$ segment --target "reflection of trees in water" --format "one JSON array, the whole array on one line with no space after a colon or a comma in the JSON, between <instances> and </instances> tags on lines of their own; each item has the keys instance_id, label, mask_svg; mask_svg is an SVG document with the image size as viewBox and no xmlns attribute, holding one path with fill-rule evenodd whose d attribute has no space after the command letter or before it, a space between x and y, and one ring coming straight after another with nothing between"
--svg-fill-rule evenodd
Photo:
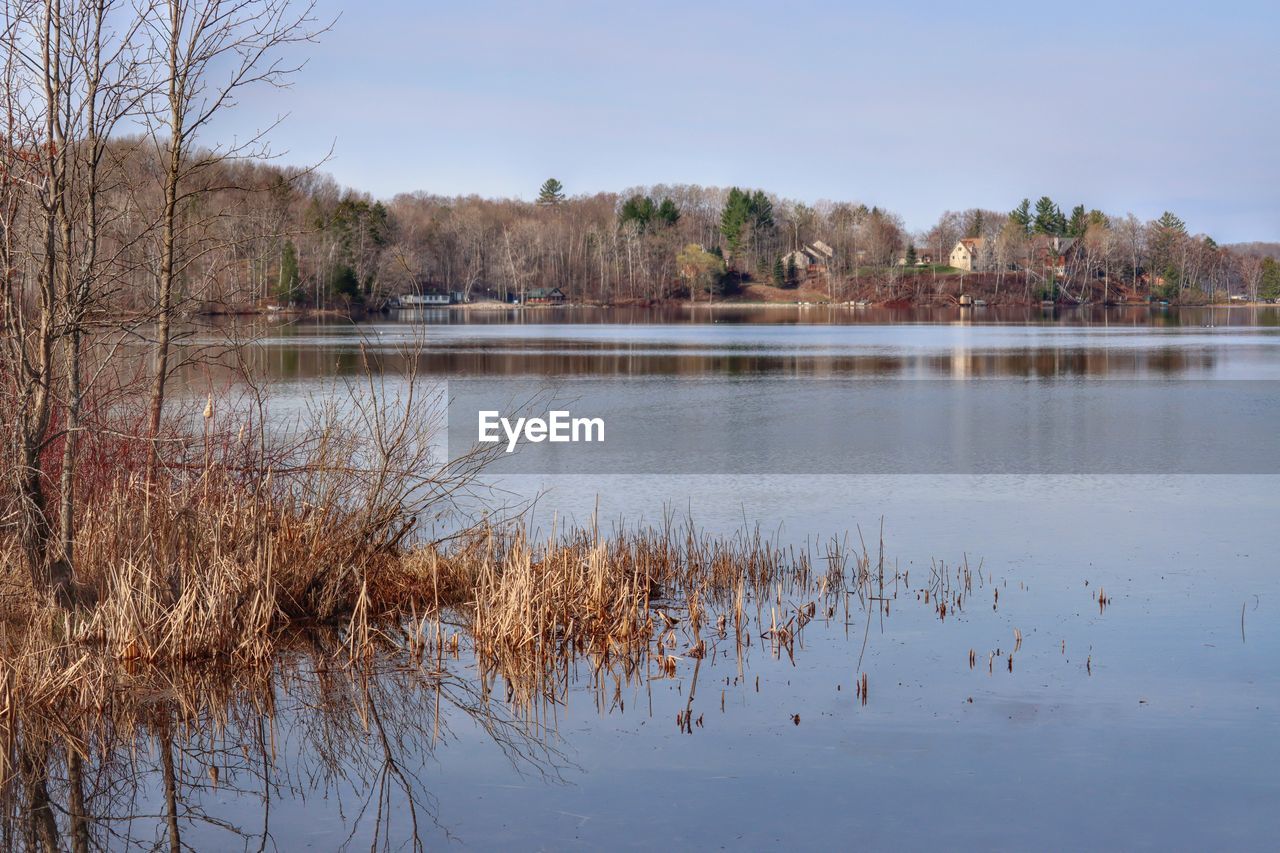
<instances>
[{"instance_id":1,"label":"reflection of trees in water","mask_svg":"<svg viewBox=\"0 0 1280 853\"><path fill-rule=\"evenodd\" d=\"M1077 376L1164 375L1215 368L1217 360L1206 350L1054 346L1049 340L1021 349L960 349L947 353L900 354L868 353L848 354L837 348L714 346L706 342L658 343L621 339L579 340L540 335L496 341L436 340L420 351L401 351L360 326L336 332L323 326L264 326L239 330L245 336L264 334L285 340L302 334L302 342L254 348L240 354L259 374L282 379L307 379L358 374L361 368L360 342L368 336L366 354L378 369L401 374L413 366L421 374L452 376L517 376L568 375L603 376L666 375L933 376ZM1137 307L1073 309L1042 312L1037 309L988 309L962 314L960 309L864 310L812 307L801 311L795 307L727 309L691 319L725 325L884 325L937 323L949 326L999 324L1105 329L1269 326L1280 323L1280 311L1264 308L1185 308L1174 311ZM691 315L681 309L568 309L550 314L475 311L455 314L451 321L477 327L557 322L604 323L622 328L638 323L690 324ZM384 328L422 329L427 327L391 320Z\"/></svg>"},{"instance_id":2,"label":"reflection of trees in water","mask_svg":"<svg viewBox=\"0 0 1280 853\"><path fill-rule=\"evenodd\" d=\"M379 849L422 848L427 827L446 833L423 773L427 759L453 737L449 722L470 721L522 772L557 776L561 757L534 726L485 701L475 683L397 658L352 666L331 637L316 636L310 648L295 652L272 668L173 673L142 669L129 674L127 688L50 706L6 690L0 710L0 735L5 743L0 762L0 841L5 849L84 850L121 847L286 849L297 825L274 825L280 803L328 799L326 814L339 816L346 835L333 843Z\"/></svg>"},{"instance_id":3,"label":"reflection of trees in water","mask_svg":"<svg viewBox=\"0 0 1280 853\"><path fill-rule=\"evenodd\" d=\"M1013 349L959 349L944 353L843 355L824 348L772 352L716 350L700 346L675 347L611 342L604 344L525 341L513 349L502 346L444 345L420 354L413 366L420 374L459 377L589 376L594 377L668 376L709 376L888 377L905 376L929 378L975 377L1087 377L1165 375L1212 372L1218 361L1211 349L1193 350L1174 346L1148 349L1061 347L1038 346ZM320 345L294 350L275 346L250 358L256 371L280 379L308 379L359 374L350 352ZM376 359L379 368L398 375L411 369L403 355L383 353Z\"/></svg>"},{"instance_id":4,"label":"reflection of trees in water","mask_svg":"<svg viewBox=\"0 0 1280 853\"><path fill-rule=\"evenodd\" d=\"M1156 349L1068 348L1051 349L1042 347L986 351L978 350L959 350L943 355L927 355L920 358L928 376L973 378L1076 377L1140 377L1145 375L1176 376L1199 373L1210 374L1218 362L1213 352L1169 346Z\"/></svg>"}]
</instances>

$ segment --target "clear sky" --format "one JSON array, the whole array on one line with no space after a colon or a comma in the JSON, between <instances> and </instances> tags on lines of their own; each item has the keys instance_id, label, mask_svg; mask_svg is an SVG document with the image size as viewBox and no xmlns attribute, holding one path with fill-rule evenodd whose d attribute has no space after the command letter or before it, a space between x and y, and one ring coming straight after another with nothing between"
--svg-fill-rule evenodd
<instances>
[{"instance_id":1,"label":"clear sky","mask_svg":"<svg viewBox=\"0 0 1280 853\"><path fill-rule=\"evenodd\" d=\"M244 132L281 112L289 116L272 138L289 163L309 163L335 150L325 168L341 182L385 198L406 190L532 198L543 179L555 175L572 195L660 182L751 186L807 201L841 199L883 205L901 214L911 229L927 228L943 210L980 206L1006 211L1024 196L1051 195L1065 210L1077 203L1151 219L1167 208L1223 242L1280 238L1280 4L1232 0L1210 3L1079 0L1054 7L1030 2L595 2L321 0L321 14L340 17L288 91L254 93L215 132Z\"/></svg>"}]
</instances>

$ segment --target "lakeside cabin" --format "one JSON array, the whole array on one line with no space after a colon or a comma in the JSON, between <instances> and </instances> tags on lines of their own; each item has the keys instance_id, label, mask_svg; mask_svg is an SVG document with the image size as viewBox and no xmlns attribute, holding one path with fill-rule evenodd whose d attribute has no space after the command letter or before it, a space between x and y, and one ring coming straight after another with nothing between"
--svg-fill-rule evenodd
<instances>
[{"instance_id":1,"label":"lakeside cabin","mask_svg":"<svg viewBox=\"0 0 1280 853\"><path fill-rule=\"evenodd\" d=\"M562 304L567 300L564 292L558 287L550 288L536 288L515 296L517 301L522 304L536 305L555 304Z\"/></svg>"},{"instance_id":2,"label":"lakeside cabin","mask_svg":"<svg viewBox=\"0 0 1280 853\"><path fill-rule=\"evenodd\" d=\"M404 308L435 307L461 303L465 300L461 292L425 292L423 293L408 294L398 297L398 306Z\"/></svg>"},{"instance_id":3,"label":"lakeside cabin","mask_svg":"<svg viewBox=\"0 0 1280 853\"><path fill-rule=\"evenodd\" d=\"M781 259L785 269L793 266L801 275L814 274L822 274L826 272L834 256L834 249L820 239L800 248L784 254Z\"/></svg>"}]
</instances>

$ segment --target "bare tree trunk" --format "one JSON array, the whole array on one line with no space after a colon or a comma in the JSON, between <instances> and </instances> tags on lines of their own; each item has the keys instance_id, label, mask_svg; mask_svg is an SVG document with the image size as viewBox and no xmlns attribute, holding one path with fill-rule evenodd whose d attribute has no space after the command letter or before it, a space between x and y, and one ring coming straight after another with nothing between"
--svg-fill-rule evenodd
<instances>
[{"instance_id":1,"label":"bare tree trunk","mask_svg":"<svg viewBox=\"0 0 1280 853\"><path fill-rule=\"evenodd\" d=\"M180 853L182 846L177 810L177 783L173 755L172 735L169 726L169 722L166 718L164 732L160 737L163 779L165 792L165 815L171 853Z\"/></svg>"},{"instance_id":2,"label":"bare tree trunk","mask_svg":"<svg viewBox=\"0 0 1280 853\"><path fill-rule=\"evenodd\" d=\"M78 753L68 748L68 813L73 853L90 853L90 838L86 807L84 798L83 775L83 760Z\"/></svg>"},{"instance_id":3,"label":"bare tree trunk","mask_svg":"<svg viewBox=\"0 0 1280 853\"><path fill-rule=\"evenodd\" d=\"M158 447L169 369L177 220L177 193L183 165L184 128L187 68L180 53L183 4L178 0L168 2L169 22L167 51L168 69L168 124L169 136L164 178L164 199L160 225L161 231L160 265L157 287L156 327L153 358L153 373L148 422L150 444L148 450L146 474L148 485L154 483L158 461Z\"/></svg>"},{"instance_id":4,"label":"bare tree trunk","mask_svg":"<svg viewBox=\"0 0 1280 853\"><path fill-rule=\"evenodd\" d=\"M30 824L30 839L32 846L50 853L58 853L61 849L59 833L53 805L48 788L48 761L47 752L43 744L37 745L20 746L22 753L20 758L23 780L26 791L26 802Z\"/></svg>"},{"instance_id":5,"label":"bare tree trunk","mask_svg":"<svg viewBox=\"0 0 1280 853\"><path fill-rule=\"evenodd\" d=\"M36 590L53 589L64 604L69 592L69 566L62 560L56 566L50 562L54 533L49 517L42 455L49 441L55 385L54 353L59 304L58 257L59 222L65 201L67 151L61 125L61 9L59 0L46 0L41 31L42 79L46 106L44 136L47 142L44 157L46 179L39 200L42 210L43 257L39 280L40 301L36 335L34 363L25 365L29 370L25 393L21 454L20 494L24 511L22 530L23 549Z\"/></svg>"}]
</instances>

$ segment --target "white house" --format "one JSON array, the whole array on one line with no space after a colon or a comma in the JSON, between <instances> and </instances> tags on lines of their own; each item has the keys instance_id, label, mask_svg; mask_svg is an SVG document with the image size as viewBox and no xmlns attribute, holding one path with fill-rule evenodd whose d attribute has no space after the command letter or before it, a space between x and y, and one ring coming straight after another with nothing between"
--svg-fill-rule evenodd
<instances>
[{"instance_id":1,"label":"white house","mask_svg":"<svg viewBox=\"0 0 1280 853\"><path fill-rule=\"evenodd\" d=\"M949 266L966 271L973 271L979 268L979 255L985 242L984 238L964 238L959 240L951 252L949 259Z\"/></svg>"},{"instance_id":2,"label":"white house","mask_svg":"<svg viewBox=\"0 0 1280 853\"><path fill-rule=\"evenodd\" d=\"M444 306L465 302L464 294L459 291L448 292L432 291L401 295L398 299L400 307L409 308Z\"/></svg>"}]
</instances>

